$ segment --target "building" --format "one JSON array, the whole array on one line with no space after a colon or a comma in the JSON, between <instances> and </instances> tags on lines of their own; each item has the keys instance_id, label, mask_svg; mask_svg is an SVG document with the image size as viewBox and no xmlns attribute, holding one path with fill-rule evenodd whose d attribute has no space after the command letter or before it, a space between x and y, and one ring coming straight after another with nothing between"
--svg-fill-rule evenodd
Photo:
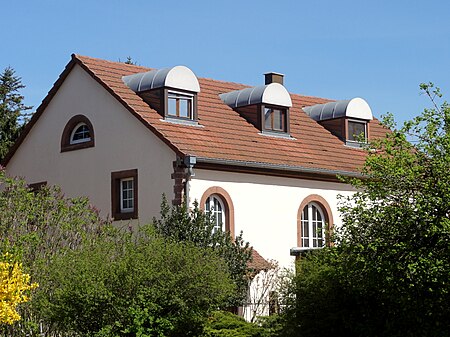
<instances>
[{"instance_id":1,"label":"building","mask_svg":"<svg viewBox=\"0 0 450 337\"><path fill-rule=\"evenodd\" d=\"M338 180L336 175L355 176L364 161L365 155L360 146L364 139L382 136L386 132L372 116L370 106L361 98L337 101L288 93L283 84L283 74L265 73L265 83L257 87L196 77L188 67L180 66L159 70L76 55L72 58L38 109L20 138L4 161L9 174L23 177L31 184L58 184L68 196L88 196L101 213L118 221L148 222L159 213L162 193L176 205L187 199L191 205L196 200L205 209L216 214L217 227L228 231L233 235L243 231L244 237L266 259L273 259L288 267L293 261L290 250L296 247L318 248L325 243L325 226L339 225L340 217L337 208L337 195L352 193L352 188Z\"/></svg>"}]
</instances>

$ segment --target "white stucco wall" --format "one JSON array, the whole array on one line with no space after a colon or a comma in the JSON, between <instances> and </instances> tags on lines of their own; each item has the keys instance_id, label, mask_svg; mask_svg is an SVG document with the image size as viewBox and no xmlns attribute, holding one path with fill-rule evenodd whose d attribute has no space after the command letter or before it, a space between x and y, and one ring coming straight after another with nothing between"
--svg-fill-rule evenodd
<instances>
[{"instance_id":1,"label":"white stucco wall","mask_svg":"<svg viewBox=\"0 0 450 337\"><path fill-rule=\"evenodd\" d=\"M140 223L146 222L159 213L162 192L166 194L170 201L173 197L172 163L175 159L175 153L140 122L100 85L76 64L7 166L7 174L24 177L30 183L46 181L51 185L60 185L67 196L88 196L96 207L100 209L103 216L111 214L111 172L138 168L138 207ZM92 123L95 134L95 147L61 153L61 137L65 126L71 117L80 114L85 115Z\"/></svg>"},{"instance_id":2,"label":"white stucco wall","mask_svg":"<svg viewBox=\"0 0 450 337\"><path fill-rule=\"evenodd\" d=\"M204 192L210 187L218 186L227 191L231 198L234 206L235 230L236 235L242 230L244 238L266 259L273 259L279 262L283 267L290 267L295 260L290 255L290 248L297 246L297 216L300 204L307 197L312 194L320 195L327 201L331 209L334 224L338 226L341 222L337 208L337 198L338 194L349 195L352 190L347 184L288 178L249 174L194 169L195 174L190 183L190 201L200 200Z\"/></svg>"}]
</instances>

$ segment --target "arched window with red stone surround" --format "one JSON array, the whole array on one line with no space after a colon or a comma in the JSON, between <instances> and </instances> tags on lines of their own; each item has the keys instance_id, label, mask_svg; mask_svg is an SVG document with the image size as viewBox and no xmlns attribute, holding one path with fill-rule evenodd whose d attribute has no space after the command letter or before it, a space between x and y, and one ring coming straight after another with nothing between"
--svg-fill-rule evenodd
<instances>
[{"instance_id":1,"label":"arched window with red stone surround","mask_svg":"<svg viewBox=\"0 0 450 337\"><path fill-rule=\"evenodd\" d=\"M228 232L233 238L235 234L234 223L234 208L232 200L230 196L223 188L216 186L207 189L203 194L200 201L200 208L207 213L212 212L214 216L215 222L215 226L214 230L219 230L219 228Z\"/></svg>"},{"instance_id":2,"label":"arched window with red stone surround","mask_svg":"<svg viewBox=\"0 0 450 337\"><path fill-rule=\"evenodd\" d=\"M330 206L324 198L315 194L314 195L310 195L303 200L298 210L297 221L297 246L305 248L320 248L330 243L329 236L331 229L332 231L333 221L332 214Z\"/></svg>"}]
</instances>

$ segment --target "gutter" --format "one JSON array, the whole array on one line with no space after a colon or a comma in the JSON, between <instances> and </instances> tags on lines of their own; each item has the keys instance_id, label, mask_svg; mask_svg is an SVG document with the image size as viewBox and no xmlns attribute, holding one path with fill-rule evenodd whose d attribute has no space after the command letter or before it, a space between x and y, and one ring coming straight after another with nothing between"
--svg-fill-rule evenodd
<instances>
[{"instance_id":1,"label":"gutter","mask_svg":"<svg viewBox=\"0 0 450 337\"><path fill-rule=\"evenodd\" d=\"M190 178L195 176L193 169L194 165L195 166L197 159L195 156L187 155L189 156L185 156L183 162L187 169L185 184L185 199L188 206L190 202L190 198L189 194L190 190L189 181L192 179Z\"/></svg>"},{"instance_id":2,"label":"gutter","mask_svg":"<svg viewBox=\"0 0 450 337\"><path fill-rule=\"evenodd\" d=\"M281 164L277 164L257 162L244 161L223 159L218 159L203 157L197 157L197 163L213 164L234 166L248 168L268 169L275 170L290 172L294 172L310 174L317 174L333 176L341 175L344 176L362 178L363 176L361 173L348 171L336 170L323 169L319 168L314 168L299 166L293 166Z\"/></svg>"}]
</instances>

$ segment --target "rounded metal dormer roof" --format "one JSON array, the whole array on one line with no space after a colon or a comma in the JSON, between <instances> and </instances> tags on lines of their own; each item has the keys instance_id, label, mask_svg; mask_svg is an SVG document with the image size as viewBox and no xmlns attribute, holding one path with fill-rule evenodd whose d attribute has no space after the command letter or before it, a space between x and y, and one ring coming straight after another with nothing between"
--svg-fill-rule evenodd
<instances>
[{"instance_id":1,"label":"rounded metal dormer roof","mask_svg":"<svg viewBox=\"0 0 450 337\"><path fill-rule=\"evenodd\" d=\"M326 103L327 104L319 104L312 106L302 108L311 118L317 121L322 121L335 118L346 117L355 118L365 120L372 120L373 118L371 108L365 100L361 98L354 98L350 100L344 100Z\"/></svg>"},{"instance_id":2,"label":"rounded metal dormer roof","mask_svg":"<svg viewBox=\"0 0 450 337\"><path fill-rule=\"evenodd\" d=\"M292 107L292 103L290 95L284 86L278 83L271 83L266 85L243 89L222 94L219 95L223 102L232 108L236 108L249 105L258 104L265 104L276 105L286 107Z\"/></svg>"},{"instance_id":3,"label":"rounded metal dormer roof","mask_svg":"<svg viewBox=\"0 0 450 337\"><path fill-rule=\"evenodd\" d=\"M193 72L187 66L176 66L171 68L157 69L147 72L124 76L122 79L127 86L136 92L141 92L158 88L167 87L194 92L200 92L200 86L197 78Z\"/></svg>"}]
</instances>

